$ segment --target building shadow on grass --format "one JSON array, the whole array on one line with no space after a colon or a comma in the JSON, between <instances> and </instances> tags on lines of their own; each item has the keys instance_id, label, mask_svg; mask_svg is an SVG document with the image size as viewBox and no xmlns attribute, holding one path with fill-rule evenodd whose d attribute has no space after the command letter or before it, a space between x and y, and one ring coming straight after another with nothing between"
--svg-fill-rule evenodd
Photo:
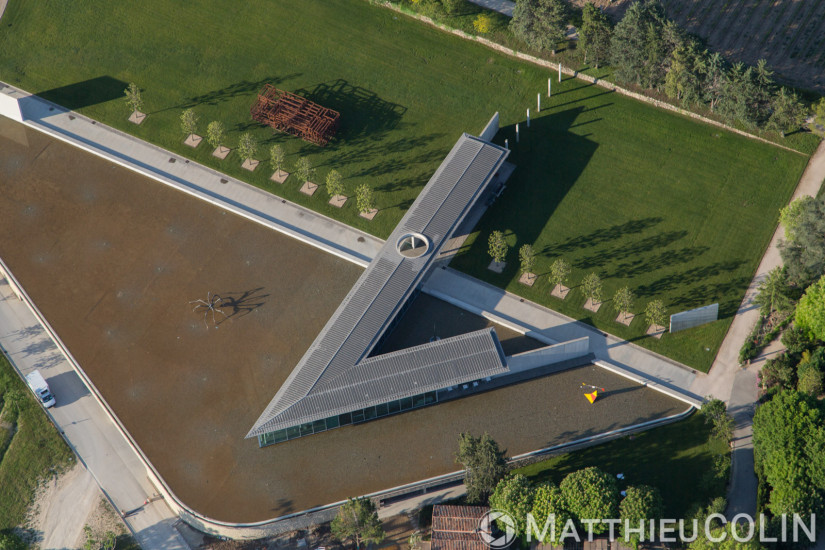
<instances>
[{"instance_id":1,"label":"building shadow on grass","mask_svg":"<svg viewBox=\"0 0 825 550\"><path fill-rule=\"evenodd\" d=\"M523 120L519 124L520 136L517 143L514 124L501 128L495 139L496 143L504 144L508 140L511 151L508 161L517 166L504 192L483 217L478 227L481 234L468 249L462 250L456 260L463 270L471 261L475 268L471 272L478 274L489 262L487 251L487 236L495 229L517 237L518 244L535 243L548 221L588 164L598 147L596 142L568 131L585 110L584 105L546 114L532 120L529 130ZM660 222L661 218L647 218L616 226L606 234L603 230L547 249L535 251L541 256L551 256L567 251L619 238L626 233L641 231ZM516 276L519 268L518 261L509 261L503 273L495 275L484 270L485 279L502 284Z\"/></svg>"},{"instance_id":2,"label":"building shadow on grass","mask_svg":"<svg viewBox=\"0 0 825 550\"><path fill-rule=\"evenodd\" d=\"M124 93L129 83L107 76L100 76L94 78L60 87L38 92L37 96L71 110L75 110L117 99L126 98Z\"/></svg>"}]
</instances>

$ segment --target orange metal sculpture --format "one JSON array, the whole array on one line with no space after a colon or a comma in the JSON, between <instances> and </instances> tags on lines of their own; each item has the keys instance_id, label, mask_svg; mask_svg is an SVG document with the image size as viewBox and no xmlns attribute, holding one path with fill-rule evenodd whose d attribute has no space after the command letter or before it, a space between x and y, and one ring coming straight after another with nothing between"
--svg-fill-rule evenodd
<instances>
[{"instance_id":1,"label":"orange metal sculpture","mask_svg":"<svg viewBox=\"0 0 825 550\"><path fill-rule=\"evenodd\" d=\"M267 83L259 94L256 102L251 109L251 113L253 120L270 126L275 129L289 133L309 142L322 146L326 145L334 135L339 123L340 115L337 111L323 107L301 96L281 90Z\"/></svg>"}]
</instances>

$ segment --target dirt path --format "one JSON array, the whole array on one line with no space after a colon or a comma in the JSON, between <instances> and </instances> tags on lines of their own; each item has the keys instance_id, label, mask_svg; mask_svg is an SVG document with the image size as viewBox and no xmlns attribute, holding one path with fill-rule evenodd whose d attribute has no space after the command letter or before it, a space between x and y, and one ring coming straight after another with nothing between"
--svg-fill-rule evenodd
<instances>
[{"instance_id":1,"label":"dirt path","mask_svg":"<svg viewBox=\"0 0 825 550\"><path fill-rule=\"evenodd\" d=\"M55 479L49 480L39 491L30 513L29 526L33 532L34 540L42 550L76 548L83 542L83 528L91 514L98 506L103 495L88 470L82 464L76 464L74 468Z\"/></svg>"}]
</instances>

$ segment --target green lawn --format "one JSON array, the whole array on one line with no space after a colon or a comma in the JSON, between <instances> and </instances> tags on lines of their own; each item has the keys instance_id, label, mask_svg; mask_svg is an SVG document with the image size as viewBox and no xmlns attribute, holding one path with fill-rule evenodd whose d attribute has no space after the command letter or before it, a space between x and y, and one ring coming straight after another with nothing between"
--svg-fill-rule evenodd
<instances>
[{"instance_id":1,"label":"green lawn","mask_svg":"<svg viewBox=\"0 0 825 550\"><path fill-rule=\"evenodd\" d=\"M0 355L0 530L16 527L22 524L39 481L59 471L75 458L35 400L29 389L12 368L4 356ZM19 411L8 405L4 399L5 393L13 389L22 391L26 398Z\"/></svg>"},{"instance_id":2,"label":"green lawn","mask_svg":"<svg viewBox=\"0 0 825 550\"><path fill-rule=\"evenodd\" d=\"M620 486L647 484L659 488L665 503L665 518L683 518L695 504L705 506L714 498L725 495L726 480L717 478L712 480L705 473L713 471L716 458L728 452L724 443L710 437L710 430L701 414L695 414L685 420L597 446L559 456L516 470L536 481L550 480L558 484L569 473L587 467L596 466L611 474L623 473L625 477Z\"/></svg>"},{"instance_id":3,"label":"green lawn","mask_svg":"<svg viewBox=\"0 0 825 550\"><path fill-rule=\"evenodd\" d=\"M522 138L509 159L518 167L504 194L491 208L453 265L482 279L704 371L708 369L775 228L779 208L787 202L807 161L803 156L711 128L673 114L661 112L583 83L578 91L557 96L566 104L553 106L532 122L530 130L521 125ZM646 301L662 299L671 313L720 302L720 321L702 327L653 339L644 336L647 326L641 314L628 328L614 321L617 315L610 300L618 288L627 285L638 296L634 312L643 312ZM573 267L568 298L562 301L550 296L551 285L544 276L531 289L518 283L518 246L532 243L539 255L536 272L545 275L556 258L565 258ZM495 229L505 231L511 245L507 268L501 276L488 270L487 237ZM582 308L585 298L576 285L592 270L604 280L603 305L596 315ZM513 128L506 128L498 137L515 141Z\"/></svg>"},{"instance_id":4,"label":"green lawn","mask_svg":"<svg viewBox=\"0 0 825 550\"><path fill-rule=\"evenodd\" d=\"M253 0L231 8L202 0L173 4L160 0L132 3L11 0L2 21L0 77L119 128L381 237L387 236L463 130L478 133L494 111L499 111L518 168L505 193L480 224L482 238L455 262L460 269L706 371L772 233L778 208L786 202L804 166L807 157L748 140L626 98L572 78L553 83L554 95L528 131L524 126L525 108L535 109L536 94L546 90L548 71L507 57L361 0ZM580 307L583 300L574 295L563 303L551 300L545 280L532 289L517 288L514 251L507 272L497 277L486 271L486 235L492 229L506 230L513 244L533 243L540 252L539 273L561 255L574 265L573 284L593 269L604 277L607 297L626 283L641 297L639 304L661 297L672 312L720 301L722 321L656 341L645 338L641 319L626 330L614 322L610 303L591 319ZM291 167L298 155L308 155L318 169L318 182L333 166L343 174L350 193L362 182L374 187L380 212L372 223L358 217L352 200L342 211L327 205L323 189L311 199L300 194L295 177L282 186L269 182L271 168L262 165L253 175L241 170L235 153L223 162L215 160L204 143L197 151L184 146L179 121L181 109L192 106L200 116L202 125L219 118L231 130L227 145L235 146L241 132L250 131L262 142L261 159L271 143L283 143ZM248 109L266 81L306 95L343 113L338 139L324 150L251 123ZM143 87L148 118L140 128L129 123L122 91L131 80ZM522 141L516 145L512 125L521 121Z\"/></svg>"}]
</instances>

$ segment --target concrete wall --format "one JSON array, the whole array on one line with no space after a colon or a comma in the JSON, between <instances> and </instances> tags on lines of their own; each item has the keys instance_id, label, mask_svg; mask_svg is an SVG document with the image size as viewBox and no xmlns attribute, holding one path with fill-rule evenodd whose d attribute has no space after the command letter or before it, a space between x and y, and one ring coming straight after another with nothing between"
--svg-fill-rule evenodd
<instances>
[{"instance_id":1,"label":"concrete wall","mask_svg":"<svg viewBox=\"0 0 825 550\"><path fill-rule=\"evenodd\" d=\"M481 133L479 137L483 140L491 142L499 130L499 112L496 112L487 124L484 129Z\"/></svg>"},{"instance_id":2,"label":"concrete wall","mask_svg":"<svg viewBox=\"0 0 825 550\"><path fill-rule=\"evenodd\" d=\"M695 327L707 323L718 320L718 315L719 303L710 305L671 315L670 318L670 331L671 333Z\"/></svg>"},{"instance_id":3,"label":"concrete wall","mask_svg":"<svg viewBox=\"0 0 825 550\"><path fill-rule=\"evenodd\" d=\"M12 291L19 300L23 300L22 296L21 291L17 284L16 279L13 278L8 271L4 262L0 258L0 276L6 279Z\"/></svg>"},{"instance_id":4,"label":"concrete wall","mask_svg":"<svg viewBox=\"0 0 825 550\"><path fill-rule=\"evenodd\" d=\"M589 337L586 336L581 338L525 352L507 357L507 363L511 372L515 372L527 370L544 366L551 364L586 355L590 352L590 348Z\"/></svg>"},{"instance_id":5,"label":"concrete wall","mask_svg":"<svg viewBox=\"0 0 825 550\"><path fill-rule=\"evenodd\" d=\"M18 90L5 86L0 89L0 115L7 117L19 122L23 122L23 116L20 108L19 101L21 94Z\"/></svg>"}]
</instances>

